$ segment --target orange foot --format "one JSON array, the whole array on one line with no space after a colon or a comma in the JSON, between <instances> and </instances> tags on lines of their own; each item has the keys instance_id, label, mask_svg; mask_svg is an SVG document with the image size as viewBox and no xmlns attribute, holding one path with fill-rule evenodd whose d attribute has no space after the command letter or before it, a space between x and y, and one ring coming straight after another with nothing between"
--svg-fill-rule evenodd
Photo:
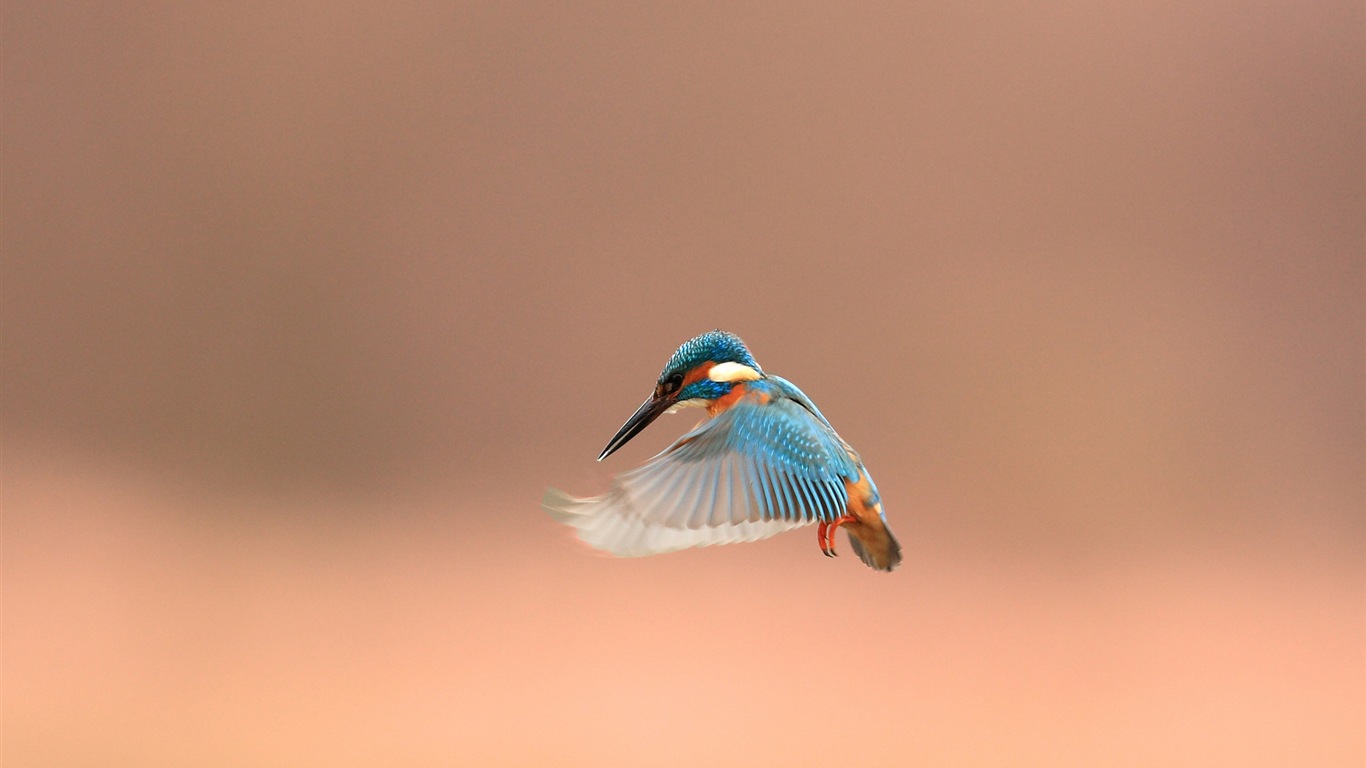
<instances>
[{"instance_id":1,"label":"orange foot","mask_svg":"<svg viewBox=\"0 0 1366 768\"><path fill-rule=\"evenodd\" d=\"M821 521L818 527L818 542L823 553L828 557L838 556L835 550L835 535L840 525L857 520L854 516L847 514L829 522Z\"/></svg>"}]
</instances>

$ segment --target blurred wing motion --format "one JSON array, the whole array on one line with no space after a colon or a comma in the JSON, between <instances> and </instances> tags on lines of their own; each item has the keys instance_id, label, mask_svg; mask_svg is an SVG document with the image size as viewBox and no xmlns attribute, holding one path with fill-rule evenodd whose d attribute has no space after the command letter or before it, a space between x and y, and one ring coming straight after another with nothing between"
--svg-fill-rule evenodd
<instances>
[{"instance_id":1,"label":"blurred wing motion","mask_svg":"<svg viewBox=\"0 0 1366 768\"><path fill-rule=\"evenodd\" d=\"M769 401L744 400L694 429L644 465L618 476L608 494L578 499L551 488L542 503L551 516L578 529L578 536L589 544L619 556L643 556L699 546L755 540L818 521L830 521L844 514L847 498L845 479L856 480L859 473L841 440L826 423L793 399L778 396Z\"/></svg>"}]
</instances>

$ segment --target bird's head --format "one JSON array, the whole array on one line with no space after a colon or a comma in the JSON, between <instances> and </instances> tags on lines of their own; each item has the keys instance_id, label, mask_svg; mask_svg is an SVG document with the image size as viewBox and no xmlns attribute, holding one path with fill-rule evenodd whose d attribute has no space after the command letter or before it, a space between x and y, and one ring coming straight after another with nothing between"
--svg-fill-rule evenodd
<instances>
[{"instance_id":1,"label":"bird's head","mask_svg":"<svg viewBox=\"0 0 1366 768\"><path fill-rule=\"evenodd\" d=\"M729 393L736 383L763 378L762 370L739 337L729 332L714 330L695 337L678 348L659 375L654 392L627 421L610 441L599 457L599 462L621 447L663 413L691 405L705 405Z\"/></svg>"}]
</instances>

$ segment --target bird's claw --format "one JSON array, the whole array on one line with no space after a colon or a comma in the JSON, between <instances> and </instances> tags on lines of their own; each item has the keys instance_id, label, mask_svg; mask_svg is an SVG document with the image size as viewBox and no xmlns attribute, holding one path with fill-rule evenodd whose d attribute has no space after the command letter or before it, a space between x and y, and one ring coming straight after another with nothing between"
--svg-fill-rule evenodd
<instances>
[{"instance_id":1,"label":"bird's claw","mask_svg":"<svg viewBox=\"0 0 1366 768\"><path fill-rule=\"evenodd\" d=\"M837 557L838 555L835 549L835 534L841 521L842 520L838 520L833 523L823 521L819 524L818 531L818 542L822 552L827 557Z\"/></svg>"},{"instance_id":2,"label":"bird's claw","mask_svg":"<svg viewBox=\"0 0 1366 768\"><path fill-rule=\"evenodd\" d=\"M828 522L822 521L818 528L818 542L823 553L828 557L838 557L835 547L835 541L838 528L844 523L856 521L854 516L847 514Z\"/></svg>"}]
</instances>

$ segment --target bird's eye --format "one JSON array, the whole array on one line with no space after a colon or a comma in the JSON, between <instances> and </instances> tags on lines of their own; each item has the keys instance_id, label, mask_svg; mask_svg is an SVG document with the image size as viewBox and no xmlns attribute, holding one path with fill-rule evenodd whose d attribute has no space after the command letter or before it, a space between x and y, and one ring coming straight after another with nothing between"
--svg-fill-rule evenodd
<instances>
[{"instance_id":1,"label":"bird's eye","mask_svg":"<svg viewBox=\"0 0 1366 768\"><path fill-rule=\"evenodd\" d=\"M683 377L681 373L675 373L668 378L664 383L664 391L671 394L677 391L682 387Z\"/></svg>"}]
</instances>

